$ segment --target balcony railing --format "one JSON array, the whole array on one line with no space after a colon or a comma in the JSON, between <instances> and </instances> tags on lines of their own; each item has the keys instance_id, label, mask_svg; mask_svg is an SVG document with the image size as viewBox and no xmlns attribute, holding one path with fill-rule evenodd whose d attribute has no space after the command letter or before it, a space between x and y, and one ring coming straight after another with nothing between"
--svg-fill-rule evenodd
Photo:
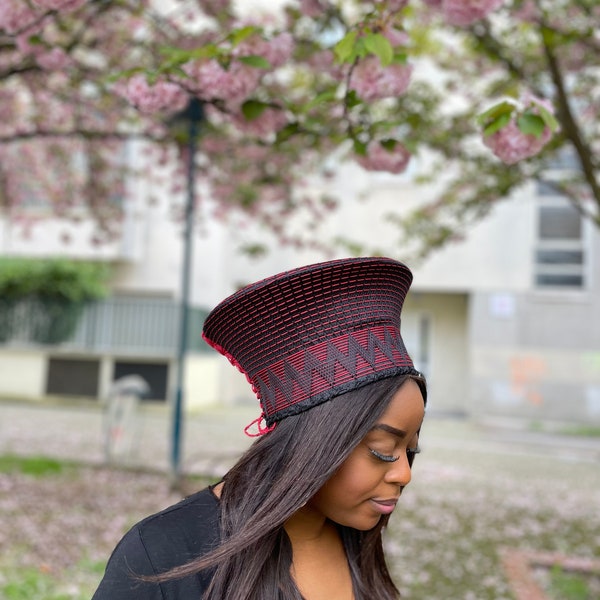
<instances>
[{"instance_id":1,"label":"balcony railing","mask_svg":"<svg viewBox=\"0 0 600 600\"><path fill-rule=\"evenodd\" d=\"M13 303L0 301L0 345L22 346L51 345L75 352L157 356L172 356L177 349L180 304L170 299L114 297L105 300L81 305L69 305L30 300ZM189 351L203 351L209 348L201 339L202 324L208 311L197 308L191 308L189 318Z\"/></svg>"}]
</instances>

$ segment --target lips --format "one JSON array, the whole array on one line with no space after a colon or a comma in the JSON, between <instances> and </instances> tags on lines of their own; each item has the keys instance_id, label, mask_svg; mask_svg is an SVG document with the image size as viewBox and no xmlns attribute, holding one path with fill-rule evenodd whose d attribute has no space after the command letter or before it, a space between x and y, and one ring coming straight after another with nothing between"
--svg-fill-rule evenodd
<instances>
[{"instance_id":1,"label":"lips","mask_svg":"<svg viewBox=\"0 0 600 600\"><path fill-rule=\"evenodd\" d=\"M391 498L389 499L371 499L370 502L377 512L379 512L382 514L390 514L395 508L399 498Z\"/></svg>"}]
</instances>

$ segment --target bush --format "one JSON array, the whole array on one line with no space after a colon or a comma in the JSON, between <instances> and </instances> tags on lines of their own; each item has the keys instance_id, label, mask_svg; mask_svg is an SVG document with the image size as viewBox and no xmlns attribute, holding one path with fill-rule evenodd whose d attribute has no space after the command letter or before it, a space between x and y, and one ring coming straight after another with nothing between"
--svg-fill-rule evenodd
<instances>
[{"instance_id":1,"label":"bush","mask_svg":"<svg viewBox=\"0 0 600 600\"><path fill-rule=\"evenodd\" d=\"M107 283L110 272L108 265L101 263L82 262L63 259L40 260L11 258L0 259L0 298L6 301L15 300L20 300L33 297L42 300L59 300L71 302L82 302L103 297L108 292Z\"/></svg>"},{"instance_id":2,"label":"bush","mask_svg":"<svg viewBox=\"0 0 600 600\"><path fill-rule=\"evenodd\" d=\"M43 343L57 343L65 340L72 334L76 326L84 304L89 301L103 297L107 294L110 270L107 264L59 259L41 260L13 258L0 259L0 342L10 339L18 328L19 315L27 315L28 328L34 340Z\"/></svg>"}]
</instances>

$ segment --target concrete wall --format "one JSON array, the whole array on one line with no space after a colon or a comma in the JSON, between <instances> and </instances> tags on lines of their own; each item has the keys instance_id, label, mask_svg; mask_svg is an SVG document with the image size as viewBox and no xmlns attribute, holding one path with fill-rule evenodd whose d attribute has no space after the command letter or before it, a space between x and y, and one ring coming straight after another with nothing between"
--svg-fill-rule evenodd
<instances>
[{"instance_id":1,"label":"concrete wall","mask_svg":"<svg viewBox=\"0 0 600 600\"><path fill-rule=\"evenodd\" d=\"M402 332L409 351L419 369L420 343L410 334L406 336L406 329L412 327L425 316L429 321L429 357L426 373L428 381L428 411L432 414L464 414L468 412L469 364L470 359L467 336L468 308L468 297L463 294L433 294L414 292L409 294L403 310Z\"/></svg>"},{"instance_id":2,"label":"concrete wall","mask_svg":"<svg viewBox=\"0 0 600 600\"><path fill-rule=\"evenodd\" d=\"M48 365L50 358L79 359L94 360L99 362L97 389L97 395L86 399L103 402L108 398L112 384L113 368L115 361L126 359L135 362L148 362L148 357L77 354L63 352L58 348L33 347L29 348L20 348L5 346L0 348L0 398L42 401L47 397L47 387ZM215 352L214 354L188 354L184 373L184 390L185 408L192 411L211 405L230 405L236 402L236 398L227 382L231 377L221 359L226 360ZM169 365L167 404L174 398L175 372L172 361ZM77 378L78 373L72 372L73 379ZM241 375L228 365L234 374Z\"/></svg>"},{"instance_id":3,"label":"concrete wall","mask_svg":"<svg viewBox=\"0 0 600 600\"><path fill-rule=\"evenodd\" d=\"M11 398L40 398L44 395L46 379L46 356L40 352L31 352L18 350L7 350L0 347L0 396Z\"/></svg>"},{"instance_id":4,"label":"concrete wall","mask_svg":"<svg viewBox=\"0 0 600 600\"><path fill-rule=\"evenodd\" d=\"M517 295L477 294L473 299L469 325L470 335L472 379L471 401L472 412L480 417L489 415L539 420L575 421L585 423L600 423L600 296L592 291L575 294L532 293Z\"/></svg>"}]
</instances>

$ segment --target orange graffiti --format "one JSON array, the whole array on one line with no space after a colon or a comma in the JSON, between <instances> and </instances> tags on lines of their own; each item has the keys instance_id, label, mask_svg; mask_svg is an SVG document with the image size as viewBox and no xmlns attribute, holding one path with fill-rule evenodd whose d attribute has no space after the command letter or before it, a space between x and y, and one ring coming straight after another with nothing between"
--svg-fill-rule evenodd
<instances>
[{"instance_id":1,"label":"orange graffiti","mask_svg":"<svg viewBox=\"0 0 600 600\"><path fill-rule=\"evenodd\" d=\"M511 358L510 362L511 384L511 388L514 393L519 396L524 397L527 401L536 406L542 405L544 400L542 395L538 388L539 383L546 371L546 364L544 360L538 357L532 356L519 357Z\"/></svg>"}]
</instances>

